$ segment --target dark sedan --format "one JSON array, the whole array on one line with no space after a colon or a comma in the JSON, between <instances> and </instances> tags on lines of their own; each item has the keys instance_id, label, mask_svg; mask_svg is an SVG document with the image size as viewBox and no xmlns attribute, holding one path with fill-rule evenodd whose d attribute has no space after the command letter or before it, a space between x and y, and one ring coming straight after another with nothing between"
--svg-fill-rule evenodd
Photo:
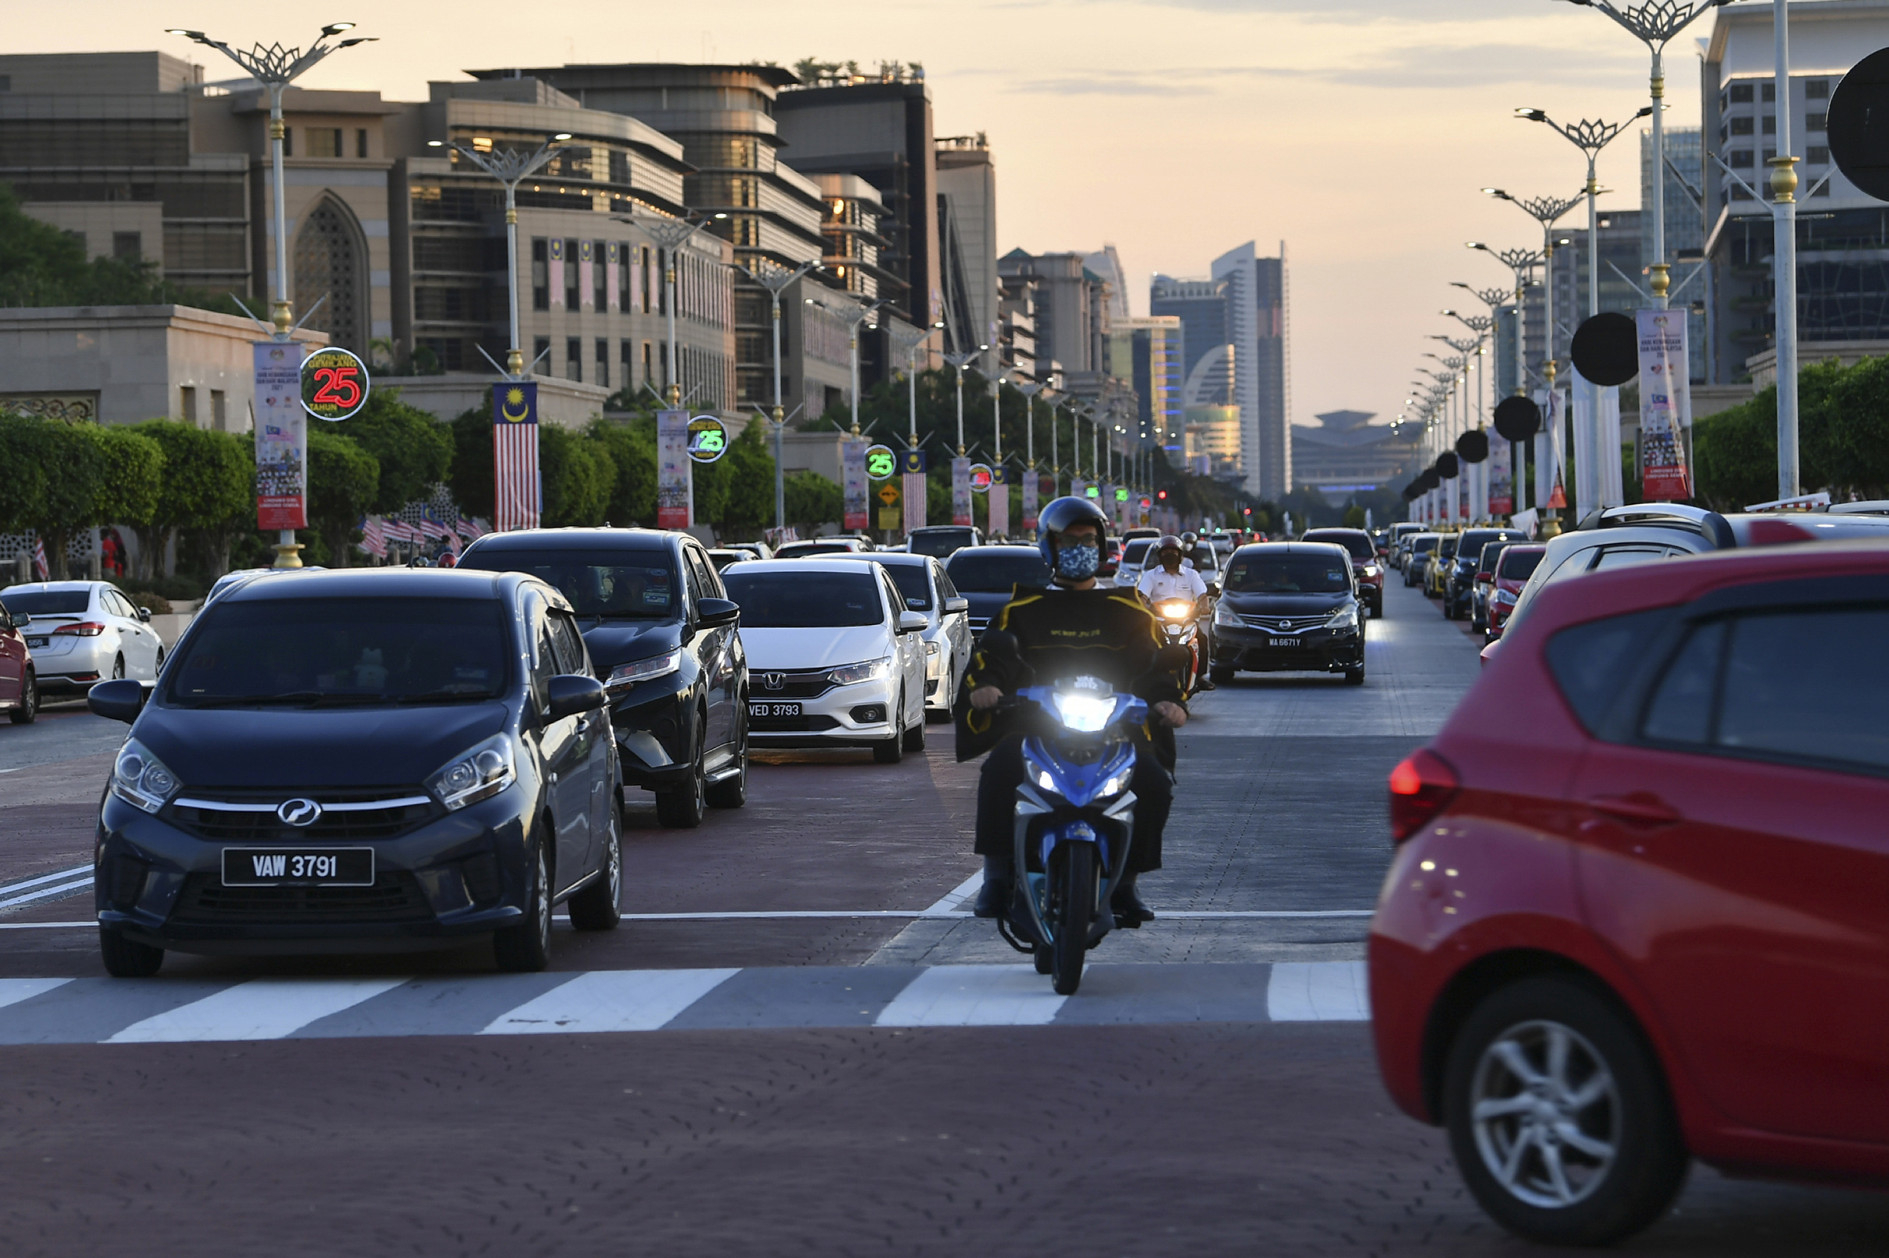
<instances>
[{"instance_id":1,"label":"dark sedan","mask_svg":"<svg viewBox=\"0 0 1889 1258\"><path fill-rule=\"evenodd\" d=\"M1342 672L1348 684L1362 685L1365 679L1364 626L1351 557L1344 548L1328 543L1291 542L1250 545L1237 550L1228 563L1222 595L1214 616L1215 639L1211 674L1217 685L1231 681L1239 670Z\"/></svg>"},{"instance_id":2,"label":"dark sedan","mask_svg":"<svg viewBox=\"0 0 1889 1258\"><path fill-rule=\"evenodd\" d=\"M1051 576L1048 566L1035 549L1016 546L968 546L952 552L945 564L946 573L960 594L968 600L971 632L979 635L1009 601L1018 585L1040 588L1050 584Z\"/></svg>"},{"instance_id":3,"label":"dark sedan","mask_svg":"<svg viewBox=\"0 0 1889 1258\"><path fill-rule=\"evenodd\" d=\"M626 783L654 792L659 822L668 827L691 828L701 824L706 806L733 808L745 803L747 763L747 663L737 627L739 613L704 547L686 533L603 528L538 530L485 535L467 549L459 568L529 572L559 589L572 604L591 655L609 690L612 728Z\"/></svg>"},{"instance_id":4,"label":"dark sedan","mask_svg":"<svg viewBox=\"0 0 1889 1258\"><path fill-rule=\"evenodd\" d=\"M105 968L123 978L155 974L167 950L204 953L358 952L447 945L467 937L489 936L501 970L540 970L548 963L553 905L565 901L577 929L610 930L618 921L622 847L618 769L599 712L605 703L568 602L546 583L518 574L392 570L309 573L293 581L254 581L227 592L200 615L176 648L147 704L137 680L100 682L87 697L94 713L132 723L110 775L99 818L94 896Z\"/></svg>"}]
</instances>

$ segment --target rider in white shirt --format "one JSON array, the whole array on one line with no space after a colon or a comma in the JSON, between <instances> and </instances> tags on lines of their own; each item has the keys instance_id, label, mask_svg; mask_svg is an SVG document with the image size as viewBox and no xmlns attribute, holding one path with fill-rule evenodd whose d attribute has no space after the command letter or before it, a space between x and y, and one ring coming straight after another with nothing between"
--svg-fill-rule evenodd
<instances>
[{"instance_id":1,"label":"rider in white shirt","mask_svg":"<svg viewBox=\"0 0 1889 1258\"><path fill-rule=\"evenodd\" d=\"M1146 569L1137 585L1137 592L1152 605L1174 597L1196 601L1206 594L1205 582L1191 565L1184 565L1182 544L1179 538L1169 535L1161 538L1156 545L1159 563Z\"/></svg>"}]
</instances>

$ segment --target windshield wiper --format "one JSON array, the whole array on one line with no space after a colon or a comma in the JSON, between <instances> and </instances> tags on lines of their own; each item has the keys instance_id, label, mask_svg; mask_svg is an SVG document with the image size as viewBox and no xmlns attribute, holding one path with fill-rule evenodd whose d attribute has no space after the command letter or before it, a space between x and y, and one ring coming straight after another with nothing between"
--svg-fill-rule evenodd
<instances>
[{"instance_id":1,"label":"windshield wiper","mask_svg":"<svg viewBox=\"0 0 1889 1258\"><path fill-rule=\"evenodd\" d=\"M494 692L484 690L470 691L445 689L429 692L382 697L398 704L442 703L472 701L489 701L497 697Z\"/></svg>"},{"instance_id":2,"label":"windshield wiper","mask_svg":"<svg viewBox=\"0 0 1889 1258\"><path fill-rule=\"evenodd\" d=\"M181 702L191 707L259 706L293 705L302 704L313 706L384 702L387 696L376 694L343 693L309 690L233 696L211 696L198 699L184 698Z\"/></svg>"}]
</instances>

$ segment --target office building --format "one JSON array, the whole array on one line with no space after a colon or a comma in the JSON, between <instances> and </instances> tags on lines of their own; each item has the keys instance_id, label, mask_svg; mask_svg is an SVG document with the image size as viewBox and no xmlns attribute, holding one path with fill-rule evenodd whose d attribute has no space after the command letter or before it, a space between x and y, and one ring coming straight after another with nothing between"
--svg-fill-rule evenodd
<instances>
[{"instance_id":1,"label":"office building","mask_svg":"<svg viewBox=\"0 0 1889 1258\"><path fill-rule=\"evenodd\" d=\"M1597 214L1599 311L1629 314L1651 303L1639 285L1644 285L1641 210L1602 210ZM1557 340L1557 379L1568 380L1572 335L1589 316L1589 240L1584 209L1564 219L1558 228L1571 242L1558 248L1553 261Z\"/></svg>"},{"instance_id":2,"label":"office building","mask_svg":"<svg viewBox=\"0 0 1889 1258\"><path fill-rule=\"evenodd\" d=\"M1111 320L1122 320L1132 317L1129 305L1126 271L1113 243L1104 245L1102 249L1084 255L1084 265L1110 286L1109 306Z\"/></svg>"},{"instance_id":3,"label":"office building","mask_svg":"<svg viewBox=\"0 0 1889 1258\"><path fill-rule=\"evenodd\" d=\"M1015 344L1015 329L1002 327L996 247L996 199L994 167L985 135L937 138L935 152L945 310L964 312L959 322L967 332L977 330L980 344ZM998 359L1001 369L1014 371L1013 354Z\"/></svg>"},{"instance_id":4,"label":"office building","mask_svg":"<svg viewBox=\"0 0 1889 1258\"><path fill-rule=\"evenodd\" d=\"M1243 486L1250 494L1277 501L1293 488L1292 448L1289 436L1290 389L1289 360L1290 307L1288 274L1283 242L1277 258L1258 258L1250 240L1213 261L1211 277L1226 284L1228 342L1234 346L1234 396L1241 413Z\"/></svg>"},{"instance_id":5,"label":"office building","mask_svg":"<svg viewBox=\"0 0 1889 1258\"><path fill-rule=\"evenodd\" d=\"M1171 316L1113 319L1106 339L1108 375L1133 388L1135 411L1132 439L1147 449L1161 449L1178 464L1185 453L1185 428L1181 368L1183 353L1181 320Z\"/></svg>"},{"instance_id":6,"label":"office building","mask_svg":"<svg viewBox=\"0 0 1889 1258\"><path fill-rule=\"evenodd\" d=\"M1036 350L1035 286L1031 276L1019 274L998 275L998 335L999 367L1005 372L1020 378L1051 382L1061 371L1053 359L1040 359Z\"/></svg>"},{"instance_id":7,"label":"office building","mask_svg":"<svg viewBox=\"0 0 1889 1258\"><path fill-rule=\"evenodd\" d=\"M1884 0L1825 0L1791 5L1790 132L1784 149L1798 161L1797 279L1800 361L1812 362L1850 342L1889 339L1889 226L1880 203L1853 186L1831 162L1825 119L1835 86L1859 58L1889 42L1889 3ZM1773 241L1766 162L1778 152L1771 6L1740 6L1717 9L1702 64L1705 253L1708 269L1708 358L1704 372L1714 385L1749 379L1752 359L1775 352Z\"/></svg>"},{"instance_id":8,"label":"office building","mask_svg":"<svg viewBox=\"0 0 1889 1258\"><path fill-rule=\"evenodd\" d=\"M1038 378L1044 378L1048 363L1055 363L1065 390L1084 396L1101 396L1107 371L1106 340L1110 324L1111 291L1108 282L1085 266L1083 254L1071 252L1032 255L1019 247L998 259L998 273L1013 285L1030 287Z\"/></svg>"}]
</instances>

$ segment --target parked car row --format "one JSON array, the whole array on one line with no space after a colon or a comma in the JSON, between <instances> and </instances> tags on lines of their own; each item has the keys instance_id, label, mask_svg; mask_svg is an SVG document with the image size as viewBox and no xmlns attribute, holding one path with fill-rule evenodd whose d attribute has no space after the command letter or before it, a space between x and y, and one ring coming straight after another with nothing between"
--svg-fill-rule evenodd
<instances>
[{"instance_id":1,"label":"parked car row","mask_svg":"<svg viewBox=\"0 0 1889 1258\"><path fill-rule=\"evenodd\" d=\"M146 684L154 683L165 658L165 649L152 623L149 609L134 606L116 587L105 581L59 581L15 584L0 592L0 706L14 724L34 722L43 699L85 694L100 681L131 679Z\"/></svg>"}]
</instances>

